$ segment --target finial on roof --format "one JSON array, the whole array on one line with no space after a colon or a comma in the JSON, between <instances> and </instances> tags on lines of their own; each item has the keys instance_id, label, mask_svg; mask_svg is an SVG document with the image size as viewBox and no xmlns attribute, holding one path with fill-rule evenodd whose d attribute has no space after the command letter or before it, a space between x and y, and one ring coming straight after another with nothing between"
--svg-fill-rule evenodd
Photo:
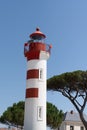
<instances>
[{"instance_id":1,"label":"finial on roof","mask_svg":"<svg viewBox=\"0 0 87 130\"><path fill-rule=\"evenodd\" d=\"M40 31L40 28L38 27L37 26L36 31Z\"/></svg>"}]
</instances>

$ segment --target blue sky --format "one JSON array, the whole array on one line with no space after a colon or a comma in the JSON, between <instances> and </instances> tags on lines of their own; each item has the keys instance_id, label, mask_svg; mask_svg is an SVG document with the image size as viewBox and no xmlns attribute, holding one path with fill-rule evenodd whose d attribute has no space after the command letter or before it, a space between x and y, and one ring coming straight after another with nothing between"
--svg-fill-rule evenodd
<instances>
[{"instance_id":1,"label":"blue sky","mask_svg":"<svg viewBox=\"0 0 87 130\"><path fill-rule=\"evenodd\" d=\"M8 0L0 0L0 100L0 115L6 110L8 106L10 106L15 102L17 102L25 99L26 77L26 65L27 63L25 58L23 54L24 44L25 42L29 40L29 35L33 32L34 32L37 26L39 26L41 31L47 35L46 43L51 44L53 46L50 58L48 61L47 75L47 79L55 75L58 75L65 72L70 72L76 70L87 70L87 0L81 1L83 0L36 0L38 1L32 0L14 0L16 1ZM52 92L48 92L47 97L47 101L51 102L57 106L58 108L63 110L64 112L69 111L72 109L75 109L73 105L64 97L61 94Z\"/></svg>"}]
</instances>

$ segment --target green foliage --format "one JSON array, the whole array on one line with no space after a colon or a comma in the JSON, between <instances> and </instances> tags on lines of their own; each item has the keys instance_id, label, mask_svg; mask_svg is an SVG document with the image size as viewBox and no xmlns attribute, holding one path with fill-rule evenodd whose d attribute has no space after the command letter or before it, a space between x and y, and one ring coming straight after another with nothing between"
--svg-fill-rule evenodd
<instances>
[{"instance_id":1,"label":"green foliage","mask_svg":"<svg viewBox=\"0 0 87 130\"><path fill-rule=\"evenodd\" d=\"M83 71L77 70L79 71L69 72L59 75L51 77L53 78L48 79L47 83L47 87L49 91L50 90L56 91L62 89L60 90L64 89L62 90L68 90L69 88L70 92L72 92L76 91L83 92L86 90L86 86L85 85L87 81L87 71Z\"/></svg>"},{"instance_id":2,"label":"green foliage","mask_svg":"<svg viewBox=\"0 0 87 130\"><path fill-rule=\"evenodd\" d=\"M14 103L12 107L8 107L7 109L0 118L0 121L4 123L6 123L6 121L8 121L13 125L19 126L17 125L23 126L24 112L24 103L25 102L21 101L17 103Z\"/></svg>"},{"instance_id":3,"label":"green foliage","mask_svg":"<svg viewBox=\"0 0 87 130\"><path fill-rule=\"evenodd\" d=\"M47 103L47 125L52 128L58 128L56 127L60 126L61 122L62 122L63 116L64 115L61 109L60 111L59 111L56 106L51 104L52 103Z\"/></svg>"}]
</instances>

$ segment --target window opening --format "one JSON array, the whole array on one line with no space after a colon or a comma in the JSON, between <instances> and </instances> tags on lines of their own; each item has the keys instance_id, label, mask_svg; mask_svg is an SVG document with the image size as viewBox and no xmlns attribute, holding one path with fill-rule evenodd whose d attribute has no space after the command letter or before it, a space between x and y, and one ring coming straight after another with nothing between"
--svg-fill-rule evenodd
<instances>
[{"instance_id":1,"label":"window opening","mask_svg":"<svg viewBox=\"0 0 87 130\"><path fill-rule=\"evenodd\" d=\"M70 126L70 130L74 130L74 126Z\"/></svg>"},{"instance_id":2,"label":"window opening","mask_svg":"<svg viewBox=\"0 0 87 130\"><path fill-rule=\"evenodd\" d=\"M42 80L43 78L43 69L41 69L43 68L39 69L39 79Z\"/></svg>"},{"instance_id":3,"label":"window opening","mask_svg":"<svg viewBox=\"0 0 87 130\"><path fill-rule=\"evenodd\" d=\"M84 130L84 127L82 126L81 125L80 130Z\"/></svg>"},{"instance_id":4,"label":"window opening","mask_svg":"<svg viewBox=\"0 0 87 130\"><path fill-rule=\"evenodd\" d=\"M42 106L38 106L37 111L38 112L37 114L38 118L37 116L38 121L42 121L43 119L43 107Z\"/></svg>"}]
</instances>

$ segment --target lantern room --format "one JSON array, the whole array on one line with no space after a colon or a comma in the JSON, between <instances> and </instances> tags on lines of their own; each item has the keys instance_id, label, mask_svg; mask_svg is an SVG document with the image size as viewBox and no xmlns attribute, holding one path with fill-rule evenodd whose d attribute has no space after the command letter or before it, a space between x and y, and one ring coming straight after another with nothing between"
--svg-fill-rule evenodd
<instances>
[{"instance_id":1,"label":"lantern room","mask_svg":"<svg viewBox=\"0 0 87 130\"><path fill-rule=\"evenodd\" d=\"M34 41L35 43L35 41L38 42L42 42L42 39L43 41L46 37L42 32L41 33L39 28L36 28L36 31L30 35L30 39Z\"/></svg>"},{"instance_id":2,"label":"lantern room","mask_svg":"<svg viewBox=\"0 0 87 130\"><path fill-rule=\"evenodd\" d=\"M30 34L29 38L30 36L30 40L26 43L25 42L24 49L24 53L25 57L28 57L26 58L30 57L31 53L33 56L35 54L36 56L36 54L41 52L39 51L50 52L50 50L51 46L45 43L45 38L46 38L45 34L42 33L39 28L36 28L36 31L34 33Z\"/></svg>"}]
</instances>

